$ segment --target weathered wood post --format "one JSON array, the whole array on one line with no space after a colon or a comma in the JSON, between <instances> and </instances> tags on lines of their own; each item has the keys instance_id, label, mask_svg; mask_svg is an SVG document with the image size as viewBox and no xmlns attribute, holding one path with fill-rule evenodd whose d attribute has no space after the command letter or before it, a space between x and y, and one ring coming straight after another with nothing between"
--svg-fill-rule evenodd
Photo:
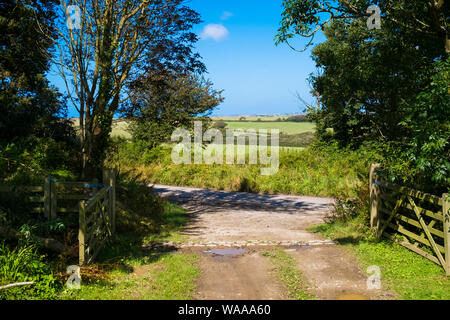
<instances>
[{"instance_id":1,"label":"weathered wood post","mask_svg":"<svg viewBox=\"0 0 450 320\"><path fill-rule=\"evenodd\" d=\"M51 182L50 178L47 177L45 180L44 185L44 215L46 219L50 219L51 215Z\"/></svg>"},{"instance_id":2,"label":"weathered wood post","mask_svg":"<svg viewBox=\"0 0 450 320\"><path fill-rule=\"evenodd\" d=\"M103 184L111 187L112 188L110 193L108 194L110 195L109 200L109 207L111 226L111 231L113 235L115 233L116 223L116 193L115 195L116 187L116 170L114 169L104 169L103 172Z\"/></svg>"},{"instance_id":3,"label":"weathered wood post","mask_svg":"<svg viewBox=\"0 0 450 320\"><path fill-rule=\"evenodd\" d=\"M116 179L117 173L116 169L112 169L111 172L111 185L112 189L111 193L112 199L112 232L114 235L116 228Z\"/></svg>"},{"instance_id":4,"label":"weathered wood post","mask_svg":"<svg viewBox=\"0 0 450 320\"><path fill-rule=\"evenodd\" d=\"M95 177L92 181L92 194L90 195L95 195L99 190L100 188L98 187L99 183L99 180L96 178Z\"/></svg>"},{"instance_id":5,"label":"weathered wood post","mask_svg":"<svg viewBox=\"0 0 450 320\"><path fill-rule=\"evenodd\" d=\"M85 247L86 225L86 214L85 209L86 205L86 201L82 200L79 204L79 232L78 236L79 244L79 266L80 266L84 265L85 261Z\"/></svg>"},{"instance_id":6,"label":"weathered wood post","mask_svg":"<svg viewBox=\"0 0 450 320\"><path fill-rule=\"evenodd\" d=\"M444 249L445 253L444 251L445 264L444 268L447 276L450 276L450 201L449 194L443 194L442 197L443 205L442 203L443 221L444 219L443 223Z\"/></svg>"},{"instance_id":7,"label":"weathered wood post","mask_svg":"<svg viewBox=\"0 0 450 320\"><path fill-rule=\"evenodd\" d=\"M370 220L370 224L371 228L375 228L378 233L380 225L379 208L379 200L380 202L379 196L380 188L375 184L376 178L376 170L382 165L378 164L371 164L370 168L369 179L370 200L371 202Z\"/></svg>"},{"instance_id":8,"label":"weathered wood post","mask_svg":"<svg viewBox=\"0 0 450 320\"><path fill-rule=\"evenodd\" d=\"M50 219L56 219L57 217L57 195L56 184L56 180L52 179L49 179L50 183Z\"/></svg>"}]
</instances>

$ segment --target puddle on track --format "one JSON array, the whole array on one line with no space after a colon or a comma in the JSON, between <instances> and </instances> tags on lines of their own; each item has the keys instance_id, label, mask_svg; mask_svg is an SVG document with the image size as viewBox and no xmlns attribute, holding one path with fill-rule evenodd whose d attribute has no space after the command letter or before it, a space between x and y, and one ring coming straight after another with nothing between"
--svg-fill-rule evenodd
<instances>
[{"instance_id":1,"label":"puddle on track","mask_svg":"<svg viewBox=\"0 0 450 320\"><path fill-rule=\"evenodd\" d=\"M249 252L248 251L248 249L242 249L229 248L225 249L212 249L207 251L203 251L206 253L222 256L237 255L245 253Z\"/></svg>"}]
</instances>

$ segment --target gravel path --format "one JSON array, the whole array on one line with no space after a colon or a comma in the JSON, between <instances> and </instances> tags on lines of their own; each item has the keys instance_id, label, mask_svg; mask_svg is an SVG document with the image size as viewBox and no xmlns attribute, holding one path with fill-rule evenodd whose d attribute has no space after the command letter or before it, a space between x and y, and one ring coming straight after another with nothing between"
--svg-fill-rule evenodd
<instances>
[{"instance_id":1,"label":"gravel path","mask_svg":"<svg viewBox=\"0 0 450 320\"><path fill-rule=\"evenodd\" d=\"M287 299L283 287L273 275L273 267L268 260L261 256L260 251L271 246L281 247L297 261L297 266L307 280L311 292L319 299L385 299L390 297L389 293L379 290L367 290L367 275L361 270L353 256L346 250L337 246L333 242L306 230L309 226L322 223L327 215L331 214L334 200L329 198L321 198L281 195L267 195L209 190L194 188L153 185L155 192L161 196L183 207L191 216L183 234L189 237L189 241L182 243L165 243L185 251L197 253L201 258L200 267L202 271L198 281L198 292L195 299L242 299L246 300L271 299ZM207 251L217 248L245 248L247 252L221 256Z\"/></svg>"}]
</instances>

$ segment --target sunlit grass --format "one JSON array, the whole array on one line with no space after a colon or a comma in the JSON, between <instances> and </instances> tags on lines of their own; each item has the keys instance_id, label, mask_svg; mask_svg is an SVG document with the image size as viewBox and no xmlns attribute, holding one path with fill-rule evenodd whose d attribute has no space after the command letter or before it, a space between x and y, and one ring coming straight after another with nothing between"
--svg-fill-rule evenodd
<instances>
[{"instance_id":1,"label":"sunlit grass","mask_svg":"<svg viewBox=\"0 0 450 320\"><path fill-rule=\"evenodd\" d=\"M199 274L199 269L197 265L198 256L191 254L173 253L175 254L153 254L149 257L143 258L137 261L129 261L125 260L126 267L115 269L107 273L105 278L100 280L82 285L80 290L70 290L66 289L61 295L60 299L93 300L180 300L191 299L196 288L195 281Z\"/></svg>"},{"instance_id":2,"label":"sunlit grass","mask_svg":"<svg viewBox=\"0 0 450 320\"><path fill-rule=\"evenodd\" d=\"M251 192L273 194L289 194L331 197L342 195L351 197L355 195L353 190L355 185L360 181L357 174L367 171L370 160L355 153L335 151L326 154L312 148L286 150L281 148L279 158L279 168L277 174L265 176L261 174L261 168L266 168L271 166L259 164L255 165L249 164L248 153L250 149L246 145L246 164L242 165L214 164L185 164L177 165L172 162L171 155L171 146L160 147L157 152L149 151L151 160L145 161L145 156L136 157L137 161L129 159L130 152L124 150L120 158L122 168L136 171L149 183L216 189L221 190ZM237 159L235 154L235 164ZM224 154L224 163L226 163Z\"/></svg>"},{"instance_id":3,"label":"sunlit grass","mask_svg":"<svg viewBox=\"0 0 450 320\"><path fill-rule=\"evenodd\" d=\"M307 291L307 284L305 279L302 273L296 268L296 264L294 259L280 248L274 248L274 249L263 251L261 254L265 257L269 258L271 262L274 266L274 273L277 278L281 281L286 289L287 294L289 298L300 300L311 300L315 297Z\"/></svg>"},{"instance_id":4,"label":"sunlit grass","mask_svg":"<svg viewBox=\"0 0 450 320\"><path fill-rule=\"evenodd\" d=\"M340 221L336 221L311 228L312 230L332 239L351 249L355 254L359 262L364 269L372 265L379 266L381 270L382 285L387 289L397 293L400 299L411 300L450 300L450 277L446 277L443 268L415 253L389 240L386 240L376 243L373 238L367 235L367 228L362 222L360 217L346 222Z\"/></svg>"}]
</instances>

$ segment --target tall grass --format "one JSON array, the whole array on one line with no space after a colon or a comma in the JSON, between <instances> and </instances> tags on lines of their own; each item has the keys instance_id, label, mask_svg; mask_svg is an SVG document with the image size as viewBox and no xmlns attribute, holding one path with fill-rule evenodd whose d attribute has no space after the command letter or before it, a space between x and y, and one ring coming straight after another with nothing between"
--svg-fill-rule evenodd
<instances>
[{"instance_id":1,"label":"tall grass","mask_svg":"<svg viewBox=\"0 0 450 320\"><path fill-rule=\"evenodd\" d=\"M45 256L41 255L33 245L23 246L22 245L12 249L7 244L3 243L0 246L0 285L4 285L17 282L34 282L34 284L28 286L5 289L0 291L0 299L18 299L22 300L35 299L51 299L55 298L57 293L61 287L48 264L45 263Z\"/></svg>"},{"instance_id":2,"label":"tall grass","mask_svg":"<svg viewBox=\"0 0 450 320\"><path fill-rule=\"evenodd\" d=\"M315 144L305 149L293 152L280 148L280 165L278 173L270 176L264 176L260 174L260 169L267 166L246 164L242 165L224 165L188 164L176 165L171 161L171 146L160 146L152 150L146 150L137 144L123 141L117 143L108 161L122 170L131 170L141 175L144 180L149 183L207 188L222 190L274 194L278 193L330 197L354 197L358 194L355 191L361 183L366 183L360 179L368 172L369 164L377 158L377 154L363 148L358 151L354 151L339 148L335 145L329 146Z\"/></svg>"}]
</instances>

